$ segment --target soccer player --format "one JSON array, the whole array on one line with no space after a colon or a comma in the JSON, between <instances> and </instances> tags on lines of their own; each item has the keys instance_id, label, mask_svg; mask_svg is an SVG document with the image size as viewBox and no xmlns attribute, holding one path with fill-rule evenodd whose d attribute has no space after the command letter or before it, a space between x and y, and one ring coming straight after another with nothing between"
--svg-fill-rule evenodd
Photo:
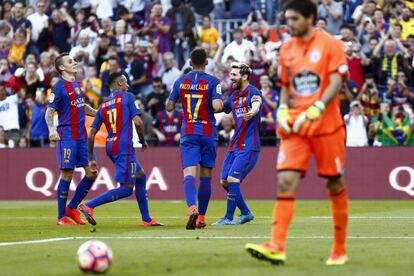
<instances>
[{"instance_id":1,"label":"soccer player","mask_svg":"<svg viewBox=\"0 0 414 276\"><path fill-rule=\"evenodd\" d=\"M140 163L135 159L135 155L132 138L133 123L135 124L140 143L142 144L142 151L146 150L148 146L144 137L143 123L140 117L141 113L135 104L135 97L130 93L126 92L129 86L126 78L121 72L111 73L108 79L108 84L112 93L102 104L99 108L88 137L88 157L90 170L94 172L98 171L97 163L93 160L93 152L95 136L103 123L108 131L106 149L107 155L115 165L116 169L115 177L115 181L120 183L120 187L115 189L110 190L91 200L86 203L79 206L79 210L83 213L90 224L97 225L93 216L95 207L127 197L131 195L135 185L135 193L142 218L141 226L162 226L164 225L151 218L149 214L147 194L146 193L146 175Z\"/></svg>"},{"instance_id":2,"label":"soccer player","mask_svg":"<svg viewBox=\"0 0 414 276\"><path fill-rule=\"evenodd\" d=\"M346 237L348 217L348 198L344 183L343 173L345 158L345 131L339 108L339 97L338 93L341 89L343 80L348 74L348 68L343 45L340 41L329 34L314 27L317 16L317 6L310 0L290 0L285 7L285 16L292 38L280 48L280 58L279 79L281 87L280 105L277 113L278 129L281 140L277 166L278 174L278 194L273 213L272 234L271 241L261 245L247 244L246 248L254 257L266 260L276 264L283 264L286 259L286 241L289 227L294 211L296 188L307 169L309 158L313 154L316 160L318 176L326 178L326 185L330 196L333 221L334 243L326 265L343 265L347 262L346 247Z\"/></svg>"},{"instance_id":3,"label":"soccer player","mask_svg":"<svg viewBox=\"0 0 414 276\"><path fill-rule=\"evenodd\" d=\"M241 192L240 185L243 180L253 168L258 158L260 151L260 144L259 129L261 118L261 107L262 101L261 92L256 88L248 83L252 69L246 64L233 63L231 68L230 77L234 91L227 101L224 104L224 112L228 113L232 112L233 118L235 122L235 134L233 137L224 161L221 174L221 183L227 192L227 210L225 216L212 225L234 225L233 218L236 207L239 207L241 213L237 220L236 224L244 224L254 219L254 215L249 209L245 202Z\"/></svg>"},{"instance_id":4,"label":"soccer player","mask_svg":"<svg viewBox=\"0 0 414 276\"><path fill-rule=\"evenodd\" d=\"M78 224L86 224L81 218L77 207L86 195L96 178L97 173L90 170L88 166L87 151L87 132L85 126L85 114L94 117L97 111L85 103L85 95L81 89L81 84L75 81L75 77L77 72L77 62L67 53L61 53L55 60L55 68L61 74L61 78L54 86L49 98L49 104L45 114L45 118L49 131L49 140L56 143L56 149L57 161L61 174L61 178L57 190L58 215L57 222L58 225L74 225L74 221ZM66 208L66 203L71 182L75 166L84 168L86 174L77 187L74 196ZM53 113L57 110L59 124L56 129L53 123Z\"/></svg>"},{"instance_id":5,"label":"soccer player","mask_svg":"<svg viewBox=\"0 0 414 276\"><path fill-rule=\"evenodd\" d=\"M202 49L196 49L191 52L190 59L190 65L193 69L193 71L180 77L174 84L166 108L169 113L175 109L177 101L180 101L183 107L184 115L181 131L180 148L181 153L184 178L184 188L185 196L188 208L188 218L186 229L202 228L206 226L205 217L211 193L211 180L212 170L215 166L217 138L216 122L214 115L215 112L221 112L223 108L223 103L221 99L221 90L220 81L216 78L204 72L206 65L208 64L206 52ZM198 209L197 207L195 178L197 170L197 165L200 165L200 183L198 191Z\"/></svg>"}]
</instances>

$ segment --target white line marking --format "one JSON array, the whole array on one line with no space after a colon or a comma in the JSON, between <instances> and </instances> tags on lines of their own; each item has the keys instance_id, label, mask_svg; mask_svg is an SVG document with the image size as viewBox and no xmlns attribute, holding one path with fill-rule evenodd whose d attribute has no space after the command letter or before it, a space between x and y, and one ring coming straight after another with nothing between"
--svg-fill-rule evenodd
<instances>
[{"instance_id":1,"label":"white line marking","mask_svg":"<svg viewBox=\"0 0 414 276\"><path fill-rule=\"evenodd\" d=\"M353 219L414 219L414 217L412 216L351 216L348 218ZM314 219L332 219L332 217L330 216L312 216L309 218Z\"/></svg>"},{"instance_id":2,"label":"white line marking","mask_svg":"<svg viewBox=\"0 0 414 276\"><path fill-rule=\"evenodd\" d=\"M37 240L22 241L12 242L4 242L0 243L0 246L5 246L22 245L31 244L46 243L73 240L107 239L124 240L148 240L152 239L165 240L192 239L222 240L255 239L267 240L270 236L255 236L251 237L247 236L213 236L209 237L205 236L138 236L140 237L122 236L118 237L114 236L81 236L79 237L72 237L56 238ZM373 237L365 236L350 236L346 239L365 240L363 239L372 240L414 240L414 236L387 236L379 237L371 236ZM330 236L305 236L303 237L288 237L288 239L299 239L297 240L305 239L323 239L330 240L334 238Z\"/></svg>"}]
</instances>

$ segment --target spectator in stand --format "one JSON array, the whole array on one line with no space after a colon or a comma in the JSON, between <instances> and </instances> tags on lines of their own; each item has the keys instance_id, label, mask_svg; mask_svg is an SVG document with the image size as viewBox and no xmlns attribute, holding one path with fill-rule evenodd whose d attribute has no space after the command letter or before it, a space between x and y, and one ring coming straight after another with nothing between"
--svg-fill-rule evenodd
<instances>
[{"instance_id":1,"label":"spectator in stand","mask_svg":"<svg viewBox=\"0 0 414 276\"><path fill-rule=\"evenodd\" d=\"M102 82L102 90L101 95L105 97L109 96L110 95L110 91L108 83L109 75L116 72L122 72L123 75L127 78L129 86L130 88L130 78L128 74L124 71L122 69L120 66L120 61L118 57L116 56L110 56L108 59L108 69L102 72L102 78L101 76Z\"/></svg>"},{"instance_id":2,"label":"spectator in stand","mask_svg":"<svg viewBox=\"0 0 414 276\"><path fill-rule=\"evenodd\" d=\"M357 38L362 46L362 49L364 52L368 50L369 46L369 41L373 38L378 38L379 36L379 32L375 23L369 18L367 18L363 23L362 25L358 27L358 31Z\"/></svg>"},{"instance_id":3,"label":"spectator in stand","mask_svg":"<svg viewBox=\"0 0 414 276\"><path fill-rule=\"evenodd\" d=\"M30 96L34 97L39 89L44 90L43 82L42 84L43 79L41 79L37 72L36 72L38 68L36 63L32 61L25 63L25 67L24 71L20 77L20 82L23 86L23 90L25 88L26 96Z\"/></svg>"},{"instance_id":4,"label":"spectator in stand","mask_svg":"<svg viewBox=\"0 0 414 276\"><path fill-rule=\"evenodd\" d=\"M158 112L165 110L165 102L169 95L169 93L165 90L165 86L162 82L162 79L159 77L155 77L153 80L152 84L153 88L153 92L148 95L146 105L152 117L155 118Z\"/></svg>"},{"instance_id":5,"label":"spectator in stand","mask_svg":"<svg viewBox=\"0 0 414 276\"><path fill-rule=\"evenodd\" d=\"M100 74L100 70L102 65L107 59L108 55L108 51L110 47L111 43L110 39L106 33L101 33L97 39L97 45L94 50L94 52L95 62ZM116 46L111 46L115 48L114 53L110 55L117 55Z\"/></svg>"},{"instance_id":6,"label":"spectator in stand","mask_svg":"<svg viewBox=\"0 0 414 276\"><path fill-rule=\"evenodd\" d=\"M1 81L0 86L0 126L2 126L5 132L5 140L13 140L12 144L9 143L9 147L14 147L14 145L17 145L20 134L19 133L20 126L19 125L19 114L18 109L19 99L17 94L14 94L7 97L6 90L4 85Z\"/></svg>"},{"instance_id":7,"label":"spectator in stand","mask_svg":"<svg viewBox=\"0 0 414 276\"><path fill-rule=\"evenodd\" d=\"M96 66L93 64L89 64L87 67L86 74L86 78L82 81L82 85L85 94L88 99L89 103L94 109L98 109L101 100L102 80L99 78L97 78L97 73Z\"/></svg>"},{"instance_id":8,"label":"spectator in stand","mask_svg":"<svg viewBox=\"0 0 414 276\"><path fill-rule=\"evenodd\" d=\"M378 65L378 69L377 70L378 74L377 76L378 84L382 86L385 93L388 81L394 79L398 71L408 71L407 65L404 61L403 56L399 53L397 53L397 46L398 42L390 38L389 34L383 37L380 42L373 51L373 55L377 61ZM382 48L384 48L383 53L381 53ZM404 55L409 55L407 51Z\"/></svg>"},{"instance_id":9,"label":"spectator in stand","mask_svg":"<svg viewBox=\"0 0 414 276\"><path fill-rule=\"evenodd\" d=\"M48 24L49 18L46 14L46 0L38 0L36 4L37 12L27 17L27 18L31 23L32 28L31 39L35 46L38 48L39 52L42 52L48 49L47 40Z\"/></svg>"},{"instance_id":10,"label":"spectator in stand","mask_svg":"<svg viewBox=\"0 0 414 276\"><path fill-rule=\"evenodd\" d=\"M70 43L71 33L71 29L74 25L74 20L67 13L65 9L53 9L51 17L53 21L49 25L50 30L51 34L51 39L52 45L56 46L59 52L69 52L71 49Z\"/></svg>"},{"instance_id":11,"label":"spectator in stand","mask_svg":"<svg viewBox=\"0 0 414 276\"><path fill-rule=\"evenodd\" d=\"M126 43L131 42L132 42L132 35L126 32L127 27L125 21L123 20L118 20L115 25L115 32L116 44L118 53L123 54Z\"/></svg>"},{"instance_id":12,"label":"spectator in stand","mask_svg":"<svg viewBox=\"0 0 414 276\"><path fill-rule=\"evenodd\" d=\"M375 83L375 80L373 74L367 74L365 77L365 82L360 93L358 95L356 99L360 102L363 108L364 113L370 120L373 118L378 118L380 114L380 105L382 101L379 95L379 93Z\"/></svg>"},{"instance_id":13,"label":"spectator in stand","mask_svg":"<svg viewBox=\"0 0 414 276\"><path fill-rule=\"evenodd\" d=\"M269 30L269 26L268 24L263 18L260 12L256 11L257 12L252 12L248 15L247 19L240 28L244 33L244 38L245 38L250 41L256 46L259 44L259 39L262 43L264 39L264 38L267 34Z\"/></svg>"},{"instance_id":14,"label":"spectator in stand","mask_svg":"<svg viewBox=\"0 0 414 276\"><path fill-rule=\"evenodd\" d=\"M406 40L407 39L409 35L413 35L414 33L414 19L413 14L411 9L407 7L404 7L402 11L401 19L398 23L402 26L402 31L401 36L403 40Z\"/></svg>"},{"instance_id":15,"label":"spectator in stand","mask_svg":"<svg viewBox=\"0 0 414 276\"><path fill-rule=\"evenodd\" d=\"M35 98L35 103L31 107L31 113L30 111L31 116L30 121L26 129L26 133L27 133L26 137L30 142L30 147L43 147L49 144L49 133L47 125L45 120L46 102L46 94L44 90L37 90Z\"/></svg>"},{"instance_id":16,"label":"spectator in stand","mask_svg":"<svg viewBox=\"0 0 414 276\"><path fill-rule=\"evenodd\" d=\"M371 74L377 70L377 65L375 59L373 59L373 52L376 47L379 43L379 41L376 37L372 37L369 41L368 48L364 49L366 50L361 49L363 55L360 56L364 56L363 69L364 75L369 74Z\"/></svg>"},{"instance_id":17,"label":"spectator in stand","mask_svg":"<svg viewBox=\"0 0 414 276\"><path fill-rule=\"evenodd\" d=\"M142 15L136 14L133 13L124 6L119 6L118 10L118 14L119 18L121 18L124 23L125 24L127 24L132 28L134 36L135 35L140 35L143 27L145 23L144 18ZM125 29L127 26L125 25Z\"/></svg>"},{"instance_id":18,"label":"spectator in stand","mask_svg":"<svg viewBox=\"0 0 414 276\"><path fill-rule=\"evenodd\" d=\"M359 101L353 101L350 105L350 113L344 116L344 120L346 125L346 147L359 147L368 146L368 138L367 131L368 119L363 113L363 109Z\"/></svg>"},{"instance_id":19,"label":"spectator in stand","mask_svg":"<svg viewBox=\"0 0 414 276\"><path fill-rule=\"evenodd\" d=\"M229 3L230 5L230 18L246 18L251 10L252 10L251 1L249 0L233 0Z\"/></svg>"},{"instance_id":20,"label":"spectator in stand","mask_svg":"<svg viewBox=\"0 0 414 276\"><path fill-rule=\"evenodd\" d=\"M255 50L255 47L253 43L243 38L243 31L240 29L235 29L233 32L233 38L234 40L224 48L223 57L222 55L221 61L223 64L226 63L227 59L230 55L234 57L238 62L246 62L245 55L246 51L249 50Z\"/></svg>"},{"instance_id":21,"label":"spectator in stand","mask_svg":"<svg viewBox=\"0 0 414 276\"><path fill-rule=\"evenodd\" d=\"M163 67L160 71L159 73L162 79L162 81L166 86L167 91L171 91L171 89L175 81L181 74L180 70L175 66L174 55L172 52L168 52L164 54L162 59L163 63Z\"/></svg>"},{"instance_id":22,"label":"spectator in stand","mask_svg":"<svg viewBox=\"0 0 414 276\"><path fill-rule=\"evenodd\" d=\"M21 87L21 85L17 79L12 73L9 67L9 64L7 58L1 58L0 61L0 83L1 83L5 86L6 92L9 96L10 95L17 92Z\"/></svg>"},{"instance_id":23,"label":"spectator in stand","mask_svg":"<svg viewBox=\"0 0 414 276\"><path fill-rule=\"evenodd\" d=\"M178 66L181 68L189 57L189 53L196 45L196 40L194 34L195 23L195 19L194 14L191 9L184 5L181 0L171 0L172 7L167 11L166 16L170 18L171 22L171 34L173 41L173 49Z\"/></svg>"},{"instance_id":24,"label":"spectator in stand","mask_svg":"<svg viewBox=\"0 0 414 276\"><path fill-rule=\"evenodd\" d=\"M227 147L229 145L232 138L234 134L234 128L233 119L231 115L225 114L222 118L220 123L222 128L223 129L218 132L218 142L219 146Z\"/></svg>"},{"instance_id":25,"label":"spectator in stand","mask_svg":"<svg viewBox=\"0 0 414 276\"><path fill-rule=\"evenodd\" d=\"M261 88L262 96L264 100L263 105L266 109L270 111L273 122L269 121L265 125L264 134L265 132L266 137L271 138L267 140L267 145L273 145L274 145L273 141L275 141L276 137L276 110L279 99L278 93L272 89L271 84L272 84L268 75L264 74L260 77L260 84ZM273 142L271 143L269 144L269 142Z\"/></svg>"},{"instance_id":26,"label":"spectator in stand","mask_svg":"<svg viewBox=\"0 0 414 276\"><path fill-rule=\"evenodd\" d=\"M8 60L14 70L15 68L23 66L23 58L25 53L26 53L28 42L29 44L30 38L30 37L27 32L23 29L17 29L17 30L14 34L9 53Z\"/></svg>"},{"instance_id":27,"label":"spectator in stand","mask_svg":"<svg viewBox=\"0 0 414 276\"><path fill-rule=\"evenodd\" d=\"M5 131L3 127L3 126L0 125L0 149L5 148L7 148L8 147L7 142L7 140L5 138Z\"/></svg>"},{"instance_id":28,"label":"spectator in stand","mask_svg":"<svg viewBox=\"0 0 414 276\"><path fill-rule=\"evenodd\" d=\"M132 85L130 88L134 95L139 95L142 97L146 97L145 93L146 91L142 88L145 88L145 82L146 78L144 64L140 61L136 59L134 44L131 42L127 42L125 45L123 58L121 61L121 66L122 70L126 72L129 76L129 80Z\"/></svg>"},{"instance_id":29,"label":"spectator in stand","mask_svg":"<svg viewBox=\"0 0 414 276\"><path fill-rule=\"evenodd\" d=\"M176 110L169 112L164 110L158 112L154 121L153 129L158 139L158 145L163 146L175 146L179 145L179 143L181 136L181 126L183 118L183 113Z\"/></svg>"},{"instance_id":30,"label":"spectator in stand","mask_svg":"<svg viewBox=\"0 0 414 276\"><path fill-rule=\"evenodd\" d=\"M353 14L352 13L352 18L353 20L355 25L357 26L367 18L369 17L369 18L373 16L376 9L376 2L373 0L364 0L363 3L356 7Z\"/></svg>"},{"instance_id":31,"label":"spectator in stand","mask_svg":"<svg viewBox=\"0 0 414 276\"><path fill-rule=\"evenodd\" d=\"M3 36L0 36L0 58L8 57L10 52L10 41L7 37Z\"/></svg>"},{"instance_id":32,"label":"spectator in stand","mask_svg":"<svg viewBox=\"0 0 414 276\"><path fill-rule=\"evenodd\" d=\"M356 8L360 5L361 5L363 0L348 0L350 1L345 1L343 2L344 10L344 22L348 24L354 24L354 20L353 20L352 16Z\"/></svg>"},{"instance_id":33,"label":"spectator in stand","mask_svg":"<svg viewBox=\"0 0 414 276\"><path fill-rule=\"evenodd\" d=\"M3 1L2 6L0 10L1 14L1 19L4 20L8 20L12 18L12 14L13 2L10 0L5 0L7 1Z\"/></svg>"},{"instance_id":34,"label":"spectator in stand","mask_svg":"<svg viewBox=\"0 0 414 276\"><path fill-rule=\"evenodd\" d=\"M55 69L54 71L52 63L51 55L50 53L45 51L46 52L42 52L40 56L40 64L39 69L43 75L44 77L43 85L46 91L50 86L50 82L53 75L54 74L56 74Z\"/></svg>"},{"instance_id":35,"label":"spectator in stand","mask_svg":"<svg viewBox=\"0 0 414 276\"><path fill-rule=\"evenodd\" d=\"M26 137L22 136L20 138L19 136L18 144L18 148L27 148L28 146L28 142Z\"/></svg>"},{"instance_id":36,"label":"spectator in stand","mask_svg":"<svg viewBox=\"0 0 414 276\"><path fill-rule=\"evenodd\" d=\"M406 103L412 103L414 100L414 93L408 88L406 83L407 79L405 73L400 71L399 71L395 77L391 80L389 80L387 94L386 92L386 97L391 100L391 108L393 108L401 106Z\"/></svg>"},{"instance_id":37,"label":"spectator in stand","mask_svg":"<svg viewBox=\"0 0 414 276\"><path fill-rule=\"evenodd\" d=\"M96 45L90 42L90 40L89 36L87 32L81 31L79 37L79 45L76 46L72 48L69 54L79 64L81 65L85 65L96 62L95 61L94 50L96 46Z\"/></svg>"},{"instance_id":38,"label":"spectator in stand","mask_svg":"<svg viewBox=\"0 0 414 276\"><path fill-rule=\"evenodd\" d=\"M382 9L378 8L374 11L374 15L373 18L376 25L379 31L387 33L389 29L389 25L386 21L384 17L384 12Z\"/></svg>"},{"instance_id":39,"label":"spectator in stand","mask_svg":"<svg viewBox=\"0 0 414 276\"><path fill-rule=\"evenodd\" d=\"M409 71L408 74L408 82L409 86L414 87L414 34L407 36L407 42L406 40L407 48L407 54L408 52L407 59L407 66Z\"/></svg>"},{"instance_id":40,"label":"spectator in stand","mask_svg":"<svg viewBox=\"0 0 414 276\"><path fill-rule=\"evenodd\" d=\"M118 52L116 46L109 46L107 50L105 55L102 56L102 62L99 68L99 74L101 78L102 76L102 75L104 71L109 69L108 61L109 57L115 57L119 58Z\"/></svg>"},{"instance_id":41,"label":"spectator in stand","mask_svg":"<svg viewBox=\"0 0 414 276\"><path fill-rule=\"evenodd\" d=\"M248 50L246 51L245 56L246 64L250 67L252 71L249 80L251 85L255 86L256 88L260 89L260 77L268 72L269 67L269 63L266 61L265 52L263 48L263 45L260 38L259 43L259 44L256 51Z\"/></svg>"},{"instance_id":42,"label":"spectator in stand","mask_svg":"<svg viewBox=\"0 0 414 276\"><path fill-rule=\"evenodd\" d=\"M170 51L172 42L170 33L171 27L171 22L170 18L166 16L162 16L163 8L161 4L154 4L151 10L151 13L142 30L142 35L149 35L150 41L154 44L159 46L157 50L160 54L164 54L165 52Z\"/></svg>"},{"instance_id":43,"label":"spectator in stand","mask_svg":"<svg viewBox=\"0 0 414 276\"><path fill-rule=\"evenodd\" d=\"M332 34L336 35L339 34L340 28L343 22L342 20L343 16L343 8L342 3L337 2L332 0L322 0L318 7L318 16L321 17L325 18L327 21L327 31Z\"/></svg>"},{"instance_id":44,"label":"spectator in stand","mask_svg":"<svg viewBox=\"0 0 414 276\"><path fill-rule=\"evenodd\" d=\"M340 28L340 36L341 40L345 41L346 42L356 39L354 37L354 32L353 28L350 25L346 24L342 24Z\"/></svg>"},{"instance_id":45,"label":"spectator in stand","mask_svg":"<svg viewBox=\"0 0 414 276\"><path fill-rule=\"evenodd\" d=\"M358 89L359 91L362 87L364 82L363 77L363 71L361 53L360 49L360 45L355 39L351 39L350 41L344 43L345 45L345 52L348 64L350 75L350 80L352 80L357 83Z\"/></svg>"},{"instance_id":46,"label":"spectator in stand","mask_svg":"<svg viewBox=\"0 0 414 276\"><path fill-rule=\"evenodd\" d=\"M222 91L222 97L223 101L227 100L228 96L229 98L231 83L230 79L227 75L226 77L226 70L223 68L217 68L214 72L214 76L219 79Z\"/></svg>"},{"instance_id":47,"label":"spectator in stand","mask_svg":"<svg viewBox=\"0 0 414 276\"><path fill-rule=\"evenodd\" d=\"M319 17L317 20L316 25L316 27L322 30L327 31L327 20L324 18L323 17Z\"/></svg>"},{"instance_id":48,"label":"spectator in stand","mask_svg":"<svg viewBox=\"0 0 414 276\"><path fill-rule=\"evenodd\" d=\"M151 43L144 39L140 39L136 44L137 51L136 56L136 60L142 63L144 70L144 76L141 83L139 88L141 96L145 101L148 94L152 92L152 80L157 68L158 57L158 53L155 45Z\"/></svg>"},{"instance_id":49,"label":"spectator in stand","mask_svg":"<svg viewBox=\"0 0 414 276\"><path fill-rule=\"evenodd\" d=\"M109 38L113 38L115 34L114 35L113 27L113 23L111 19L112 18L106 17L101 20L101 28L99 32L100 34L104 34Z\"/></svg>"},{"instance_id":50,"label":"spectator in stand","mask_svg":"<svg viewBox=\"0 0 414 276\"><path fill-rule=\"evenodd\" d=\"M141 119L143 123L145 136L145 139L149 145L153 146L157 144L157 137L153 129L153 119L150 114L147 113L141 98L138 97L135 102L138 106L141 112ZM134 130L133 135L135 136L136 132ZM138 139L137 137L133 139L137 141Z\"/></svg>"},{"instance_id":51,"label":"spectator in stand","mask_svg":"<svg viewBox=\"0 0 414 276\"><path fill-rule=\"evenodd\" d=\"M9 20L9 22L13 28L14 33L15 32L20 28L21 28L29 33L29 37L30 37L31 31L31 22L26 18L25 17L25 6L23 2L22 2L17 1L14 5L12 11L12 16Z\"/></svg>"},{"instance_id":52,"label":"spectator in stand","mask_svg":"<svg viewBox=\"0 0 414 276\"><path fill-rule=\"evenodd\" d=\"M201 31L199 37L199 42L200 44L204 43L208 43L213 49L216 48L217 44L220 39L220 35L215 27L212 26L211 22L211 18L209 15L205 15L202 19L202 26Z\"/></svg>"}]
</instances>

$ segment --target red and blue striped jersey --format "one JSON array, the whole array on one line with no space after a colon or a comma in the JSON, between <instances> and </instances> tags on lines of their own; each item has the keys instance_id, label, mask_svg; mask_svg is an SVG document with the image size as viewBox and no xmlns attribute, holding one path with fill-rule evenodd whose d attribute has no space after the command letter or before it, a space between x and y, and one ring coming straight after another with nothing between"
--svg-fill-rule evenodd
<instances>
[{"instance_id":1,"label":"red and blue striped jersey","mask_svg":"<svg viewBox=\"0 0 414 276\"><path fill-rule=\"evenodd\" d=\"M221 99L221 87L220 82L217 78L202 71L193 71L181 77L175 81L169 99L170 101L177 102L179 99L182 104L184 115L181 131L182 137L189 135L200 135L217 139L216 121L214 115L212 101L216 99Z\"/></svg>"},{"instance_id":2,"label":"red and blue striped jersey","mask_svg":"<svg viewBox=\"0 0 414 276\"><path fill-rule=\"evenodd\" d=\"M58 113L58 125L57 130L61 140L80 140L88 138L85 126L85 96L81 88L80 82L70 82L61 78L54 86L51 94L49 98L49 107L55 109Z\"/></svg>"},{"instance_id":3,"label":"red and blue striped jersey","mask_svg":"<svg viewBox=\"0 0 414 276\"><path fill-rule=\"evenodd\" d=\"M172 112L171 117L166 110L162 111L159 111L157 114L153 124L154 128L157 128L160 132L164 134L166 138L166 142L160 142L160 145L171 146L177 145L177 142L174 141L174 136L178 133L179 133L181 128L183 116L182 112L176 111L176 110Z\"/></svg>"},{"instance_id":4,"label":"red and blue striped jersey","mask_svg":"<svg viewBox=\"0 0 414 276\"><path fill-rule=\"evenodd\" d=\"M243 115L249 111L252 107L251 102L251 98L256 95L261 97L261 92L251 84L244 91L235 90L230 97L224 104L224 112L232 112L233 117L235 124L235 133L232 139L229 147L229 151L238 151L245 150L260 151L260 142L259 131L261 115L261 110L251 119L248 121L244 120Z\"/></svg>"},{"instance_id":5,"label":"red and blue striped jersey","mask_svg":"<svg viewBox=\"0 0 414 276\"><path fill-rule=\"evenodd\" d=\"M136 105L134 95L128 92L116 91L112 91L111 95L103 102L99 108L96 116L91 126L92 128L99 129L103 122L108 132L106 147L107 154L113 156L120 154L124 154L129 155L134 153L132 137L133 123L132 118L142 114Z\"/></svg>"}]
</instances>

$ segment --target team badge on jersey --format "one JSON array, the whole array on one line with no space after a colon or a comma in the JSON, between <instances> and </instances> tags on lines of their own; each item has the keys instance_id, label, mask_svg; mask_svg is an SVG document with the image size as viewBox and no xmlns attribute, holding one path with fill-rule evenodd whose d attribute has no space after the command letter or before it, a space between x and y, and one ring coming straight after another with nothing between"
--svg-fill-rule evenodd
<instances>
[{"instance_id":1,"label":"team badge on jersey","mask_svg":"<svg viewBox=\"0 0 414 276\"><path fill-rule=\"evenodd\" d=\"M49 103L53 103L55 98L55 94L53 93L51 93L49 97Z\"/></svg>"},{"instance_id":2,"label":"team badge on jersey","mask_svg":"<svg viewBox=\"0 0 414 276\"><path fill-rule=\"evenodd\" d=\"M319 76L312 72L304 70L297 74L293 77L293 85L295 89L296 93L302 96L306 96L310 95L314 93L319 89L320 85L320 80Z\"/></svg>"},{"instance_id":3,"label":"team badge on jersey","mask_svg":"<svg viewBox=\"0 0 414 276\"><path fill-rule=\"evenodd\" d=\"M321 54L319 50L317 49L313 50L310 54L310 62L312 63L316 63L320 60L321 56Z\"/></svg>"},{"instance_id":4,"label":"team badge on jersey","mask_svg":"<svg viewBox=\"0 0 414 276\"><path fill-rule=\"evenodd\" d=\"M75 91L77 95L80 95L81 94L81 90L77 87L75 87Z\"/></svg>"},{"instance_id":5,"label":"team badge on jersey","mask_svg":"<svg viewBox=\"0 0 414 276\"><path fill-rule=\"evenodd\" d=\"M219 83L216 87L216 93L220 95L222 95L222 88L220 84Z\"/></svg>"}]
</instances>

